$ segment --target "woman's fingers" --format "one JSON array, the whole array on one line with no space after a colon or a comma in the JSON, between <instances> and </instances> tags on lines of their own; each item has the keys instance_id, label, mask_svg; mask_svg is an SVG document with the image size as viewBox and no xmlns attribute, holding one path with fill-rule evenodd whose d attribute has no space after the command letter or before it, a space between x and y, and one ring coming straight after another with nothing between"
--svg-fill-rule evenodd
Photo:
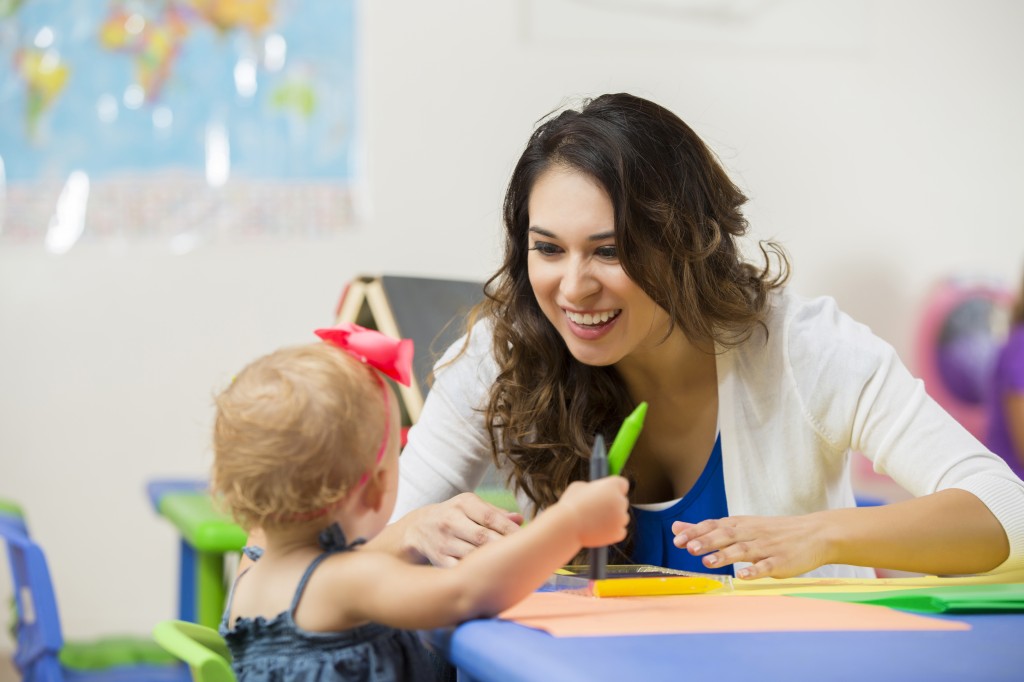
<instances>
[{"instance_id":1,"label":"woman's fingers","mask_svg":"<svg viewBox=\"0 0 1024 682\"><path fill-rule=\"evenodd\" d=\"M824 563L825 554L818 522L813 515L784 517L730 517L703 521L697 524L673 523L674 544L695 556L702 556L702 564L708 568L719 568L739 563L752 564L737 570L737 576L746 579L764 577L789 577L810 571Z\"/></svg>"},{"instance_id":2,"label":"woman's fingers","mask_svg":"<svg viewBox=\"0 0 1024 682\"><path fill-rule=\"evenodd\" d=\"M513 522L509 513L484 501L472 493L465 493L452 499L457 501L456 507L464 512L465 517L480 527L493 531L484 537L482 542L475 543L482 544L489 539L494 539L495 534L501 536L511 534L519 529L519 525ZM522 519L521 515L515 515Z\"/></svg>"},{"instance_id":3,"label":"woman's fingers","mask_svg":"<svg viewBox=\"0 0 1024 682\"><path fill-rule=\"evenodd\" d=\"M449 568L458 564L460 560L473 551L477 546L456 538L448 538L444 546L438 548L437 556L430 561L436 566Z\"/></svg>"},{"instance_id":4,"label":"woman's fingers","mask_svg":"<svg viewBox=\"0 0 1024 682\"><path fill-rule=\"evenodd\" d=\"M476 548L518 530L520 526L514 522L519 516L488 504L472 493L463 493L445 502L435 505L433 511L419 523L419 540L416 544L419 550L432 564L440 566L452 566Z\"/></svg>"},{"instance_id":5,"label":"woman's fingers","mask_svg":"<svg viewBox=\"0 0 1024 682\"><path fill-rule=\"evenodd\" d=\"M734 521L735 517L730 517L725 519L713 519L702 521L696 524L690 524L678 521L673 523L672 530L676 534L673 541L677 547L686 549L695 555L721 548L727 544L723 539L723 535L720 531L725 523Z\"/></svg>"}]
</instances>

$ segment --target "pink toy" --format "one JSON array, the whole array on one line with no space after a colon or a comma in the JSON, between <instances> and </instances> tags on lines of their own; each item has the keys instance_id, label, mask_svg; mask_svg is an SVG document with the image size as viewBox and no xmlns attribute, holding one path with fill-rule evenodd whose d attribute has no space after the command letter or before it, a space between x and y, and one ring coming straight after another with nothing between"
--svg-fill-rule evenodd
<instances>
[{"instance_id":1,"label":"pink toy","mask_svg":"<svg viewBox=\"0 0 1024 682\"><path fill-rule=\"evenodd\" d=\"M970 432L980 440L984 437L986 425L985 406L996 354L1007 333L1012 294L1011 290L992 282L951 277L939 282L927 297L916 341L916 358L917 374L923 379L927 392Z\"/></svg>"}]
</instances>

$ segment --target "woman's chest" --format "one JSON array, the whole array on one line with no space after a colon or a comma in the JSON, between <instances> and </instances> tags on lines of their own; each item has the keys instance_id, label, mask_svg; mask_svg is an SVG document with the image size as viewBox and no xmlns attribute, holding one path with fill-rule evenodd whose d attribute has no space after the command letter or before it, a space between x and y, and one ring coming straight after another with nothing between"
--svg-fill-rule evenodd
<instances>
[{"instance_id":1,"label":"woman's chest","mask_svg":"<svg viewBox=\"0 0 1024 682\"><path fill-rule=\"evenodd\" d=\"M700 405L693 406L685 413L665 411L652 417L653 410L648 411L648 419L624 473L633 480L632 502L641 504L659 502L680 498L690 490L706 467L718 434L717 417L717 398Z\"/></svg>"}]
</instances>

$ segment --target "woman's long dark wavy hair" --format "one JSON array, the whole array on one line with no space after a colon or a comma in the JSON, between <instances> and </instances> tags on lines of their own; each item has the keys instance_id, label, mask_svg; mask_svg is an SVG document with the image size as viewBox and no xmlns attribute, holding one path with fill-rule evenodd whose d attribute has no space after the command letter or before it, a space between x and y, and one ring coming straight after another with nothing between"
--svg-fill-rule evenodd
<instances>
[{"instance_id":1,"label":"woman's long dark wavy hair","mask_svg":"<svg viewBox=\"0 0 1024 682\"><path fill-rule=\"evenodd\" d=\"M748 230L741 208L746 199L699 137L677 116L655 103L627 94L607 94L585 102L582 108L549 116L534 132L513 172L504 201L503 218L506 231L504 262L487 284L487 297L474 312L493 321L493 352L500 371L485 409L495 461L511 463L510 482L541 509L554 503L571 481L587 478L590 448L596 432L610 442L622 420L635 406L615 368L588 366L576 361L537 303L528 278L528 197L538 177L552 166L566 167L593 177L609 193L614 209L617 252L624 271L664 310L689 339L731 347L745 341L766 316L770 292L784 283L790 268L785 253L773 242L759 244L764 263L759 267L742 260L736 240ZM772 255L780 262L772 269Z\"/></svg>"}]
</instances>

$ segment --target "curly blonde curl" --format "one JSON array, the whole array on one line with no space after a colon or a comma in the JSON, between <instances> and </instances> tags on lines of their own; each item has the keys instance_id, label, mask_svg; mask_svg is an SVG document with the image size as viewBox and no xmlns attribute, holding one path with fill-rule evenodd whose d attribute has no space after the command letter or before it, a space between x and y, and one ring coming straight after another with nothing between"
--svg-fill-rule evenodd
<instances>
[{"instance_id":1,"label":"curly blonde curl","mask_svg":"<svg viewBox=\"0 0 1024 682\"><path fill-rule=\"evenodd\" d=\"M221 502L245 529L272 527L311 516L339 501L371 465L382 440L387 404L383 408L379 381L371 369L349 354L325 342L282 349L253 361L215 399L217 412L213 434L214 458L212 475L213 487Z\"/></svg>"}]
</instances>

